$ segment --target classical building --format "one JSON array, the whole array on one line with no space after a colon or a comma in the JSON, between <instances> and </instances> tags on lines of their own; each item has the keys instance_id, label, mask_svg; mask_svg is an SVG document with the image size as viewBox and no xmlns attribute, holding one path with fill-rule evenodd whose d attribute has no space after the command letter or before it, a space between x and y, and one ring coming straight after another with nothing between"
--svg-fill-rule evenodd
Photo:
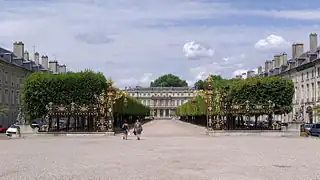
<instances>
[{"instance_id":1,"label":"classical building","mask_svg":"<svg viewBox=\"0 0 320 180\"><path fill-rule=\"evenodd\" d=\"M35 52L33 60L31 60L27 51L25 51L23 42L15 42L13 45L13 52L9 50L0 47L0 107L8 107L9 111L8 111L7 115L0 115L0 126L4 127L8 127L12 122L16 121L19 110L20 102L19 98L19 94L20 86L23 81L30 73L34 72L57 73L66 73L66 65L61 65L54 61L50 63L48 60L48 56L43 55L41 58L41 64L39 61L39 53Z\"/></svg>"},{"instance_id":2,"label":"classical building","mask_svg":"<svg viewBox=\"0 0 320 180\"><path fill-rule=\"evenodd\" d=\"M276 118L286 121L304 121L310 123L319 122L320 118L312 111L312 107L320 105L320 47L318 47L318 39L316 33L311 33L309 36L309 50L305 52L303 43L296 43L292 45L292 52L291 59L288 59L287 53L282 53L275 55L272 60L265 61L264 70L263 70L261 65L258 69L258 74L253 75L251 71L247 73L247 77L258 76L280 76L293 79L294 84L295 88L295 92L293 100L293 112L285 116ZM236 77L241 79L241 74Z\"/></svg>"},{"instance_id":3,"label":"classical building","mask_svg":"<svg viewBox=\"0 0 320 180\"><path fill-rule=\"evenodd\" d=\"M137 87L135 88L127 88L123 91L126 91L130 96L134 97L139 100L143 104L150 107L151 111L150 113L152 117L159 118L165 118L163 119L174 117L175 115L175 111L176 107L177 107L187 102L187 101L195 96L194 89L191 89L187 87L151 87L145 88L141 87Z\"/></svg>"}]
</instances>

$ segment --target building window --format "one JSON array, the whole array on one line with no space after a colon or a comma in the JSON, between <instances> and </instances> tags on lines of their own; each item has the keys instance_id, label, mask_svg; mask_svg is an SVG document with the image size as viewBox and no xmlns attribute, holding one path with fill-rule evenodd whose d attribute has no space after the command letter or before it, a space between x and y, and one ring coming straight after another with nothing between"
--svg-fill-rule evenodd
<instances>
[{"instance_id":1,"label":"building window","mask_svg":"<svg viewBox=\"0 0 320 180\"><path fill-rule=\"evenodd\" d=\"M317 76L320 76L320 67L318 67L317 70Z\"/></svg>"},{"instance_id":2,"label":"building window","mask_svg":"<svg viewBox=\"0 0 320 180\"><path fill-rule=\"evenodd\" d=\"M12 73L11 80L11 86L14 86L14 79L15 75L16 74Z\"/></svg>"},{"instance_id":3,"label":"building window","mask_svg":"<svg viewBox=\"0 0 320 180\"><path fill-rule=\"evenodd\" d=\"M7 90L6 89L4 95L5 99L4 97L5 101L5 104L9 104L9 91Z\"/></svg>"},{"instance_id":4,"label":"building window","mask_svg":"<svg viewBox=\"0 0 320 180\"><path fill-rule=\"evenodd\" d=\"M306 94L307 92L307 99L309 103L310 92L309 89L309 84L306 85L306 92L307 90Z\"/></svg>"},{"instance_id":5,"label":"building window","mask_svg":"<svg viewBox=\"0 0 320 180\"><path fill-rule=\"evenodd\" d=\"M0 104L2 104L3 97L2 90L1 88L0 90Z\"/></svg>"},{"instance_id":6,"label":"building window","mask_svg":"<svg viewBox=\"0 0 320 180\"><path fill-rule=\"evenodd\" d=\"M13 90L11 93L11 104L14 105L15 103L15 95Z\"/></svg>"},{"instance_id":7,"label":"building window","mask_svg":"<svg viewBox=\"0 0 320 180\"><path fill-rule=\"evenodd\" d=\"M16 100L17 104L20 104L20 95L18 90L17 93Z\"/></svg>"},{"instance_id":8,"label":"building window","mask_svg":"<svg viewBox=\"0 0 320 180\"><path fill-rule=\"evenodd\" d=\"M317 95L319 101L320 99L320 81L318 81L317 84Z\"/></svg>"},{"instance_id":9,"label":"building window","mask_svg":"<svg viewBox=\"0 0 320 180\"><path fill-rule=\"evenodd\" d=\"M298 101L299 99L298 95L297 91L298 93L298 89L299 88L295 87L295 91L294 95L295 101Z\"/></svg>"},{"instance_id":10,"label":"building window","mask_svg":"<svg viewBox=\"0 0 320 180\"><path fill-rule=\"evenodd\" d=\"M312 70L312 79L314 76L314 70Z\"/></svg>"},{"instance_id":11,"label":"building window","mask_svg":"<svg viewBox=\"0 0 320 180\"><path fill-rule=\"evenodd\" d=\"M302 101L305 97L304 91L304 87L305 86L301 85L301 99Z\"/></svg>"},{"instance_id":12,"label":"building window","mask_svg":"<svg viewBox=\"0 0 320 180\"><path fill-rule=\"evenodd\" d=\"M304 78L304 76L303 78L304 74L305 73L301 73L301 79L303 82Z\"/></svg>"},{"instance_id":13,"label":"building window","mask_svg":"<svg viewBox=\"0 0 320 180\"><path fill-rule=\"evenodd\" d=\"M8 72L5 72L5 84L8 84Z\"/></svg>"},{"instance_id":14,"label":"building window","mask_svg":"<svg viewBox=\"0 0 320 180\"><path fill-rule=\"evenodd\" d=\"M2 84L2 80L3 76L2 73L3 75L3 71L4 70L0 69L0 84Z\"/></svg>"},{"instance_id":15,"label":"building window","mask_svg":"<svg viewBox=\"0 0 320 180\"><path fill-rule=\"evenodd\" d=\"M313 102L314 100L314 94L315 90L314 83L312 83L311 86L311 94L312 92L311 96Z\"/></svg>"},{"instance_id":16,"label":"building window","mask_svg":"<svg viewBox=\"0 0 320 180\"><path fill-rule=\"evenodd\" d=\"M309 72L306 73L306 77L308 80L309 76Z\"/></svg>"}]
</instances>

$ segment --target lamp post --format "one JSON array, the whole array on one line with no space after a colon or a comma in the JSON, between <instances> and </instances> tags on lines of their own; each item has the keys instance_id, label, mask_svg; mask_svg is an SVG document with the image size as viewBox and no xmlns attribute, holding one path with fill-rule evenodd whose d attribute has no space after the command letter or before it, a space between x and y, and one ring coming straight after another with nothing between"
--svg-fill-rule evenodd
<instances>
[{"instance_id":1,"label":"lamp post","mask_svg":"<svg viewBox=\"0 0 320 180\"><path fill-rule=\"evenodd\" d=\"M207 110L207 130L208 132L212 132L213 131L212 124L212 113L213 115L212 109L213 111L212 104L212 84L213 82L211 76L210 74L206 80L207 84L205 95L206 95L205 100L206 98Z\"/></svg>"},{"instance_id":2,"label":"lamp post","mask_svg":"<svg viewBox=\"0 0 320 180\"><path fill-rule=\"evenodd\" d=\"M113 82L111 78L109 78L107 82L107 105L106 103L107 109L106 107L107 111L106 114L107 116L108 131L111 132L113 131L113 123L114 121L113 112L114 96L115 94L113 86Z\"/></svg>"}]
</instances>

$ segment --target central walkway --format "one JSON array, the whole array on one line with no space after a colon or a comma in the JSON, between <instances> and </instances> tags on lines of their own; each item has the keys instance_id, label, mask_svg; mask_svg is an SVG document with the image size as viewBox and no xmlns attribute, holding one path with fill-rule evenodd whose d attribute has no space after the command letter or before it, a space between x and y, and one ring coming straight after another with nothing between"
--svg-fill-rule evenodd
<instances>
[{"instance_id":1,"label":"central walkway","mask_svg":"<svg viewBox=\"0 0 320 180\"><path fill-rule=\"evenodd\" d=\"M199 136L205 136L206 129L203 127L198 126L182 122L178 120L154 120L144 125L144 136L147 137L179 137L194 136L192 137Z\"/></svg>"},{"instance_id":2,"label":"central walkway","mask_svg":"<svg viewBox=\"0 0 320 180\"><path fill-rule=\"evenodd\" d=\"M320 179L320 158L319 154L320 144L318 139L298 138L236 137L209 137L204 135L205 129L200 127L174 120L156 120L144 125L144 132L142 140L138 141L131 135L128 140L122 140L119 136L101 137L88 136L80 137L52 136L29 136L23 139L0 140L2 148L0 152L0 180L6 180L122 180L236 180L251 180L292 179L303 180Z\"/></svg>"}]
</instances>

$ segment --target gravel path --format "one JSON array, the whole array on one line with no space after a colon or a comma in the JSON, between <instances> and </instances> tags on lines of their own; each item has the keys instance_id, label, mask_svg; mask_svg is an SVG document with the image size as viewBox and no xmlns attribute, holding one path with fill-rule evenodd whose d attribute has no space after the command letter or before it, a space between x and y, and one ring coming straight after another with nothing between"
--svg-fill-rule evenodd
<instances>
[{"instance_id":1,"label":"gravel path","mask_svg":"<svg viewBox=\"0 0 320 180\"><path fill-rule=\"evenodd\" d=\"M0 180L7 180L91 180L96 179L106 180L110 179L115 180L203 180L211 179L224 180L309 180L320 179L320 140L316 139L294 138L257 137L209 137L204 135L204 128L176 121L162 120L157 120L144 125L143 139L139 142L133 137L126 141L117 136L113 137L95 137L91 136L83 137L47 136L32 136L21 139L10 139L0 138L1 145Z\"/></svg>"}]
</instances>

